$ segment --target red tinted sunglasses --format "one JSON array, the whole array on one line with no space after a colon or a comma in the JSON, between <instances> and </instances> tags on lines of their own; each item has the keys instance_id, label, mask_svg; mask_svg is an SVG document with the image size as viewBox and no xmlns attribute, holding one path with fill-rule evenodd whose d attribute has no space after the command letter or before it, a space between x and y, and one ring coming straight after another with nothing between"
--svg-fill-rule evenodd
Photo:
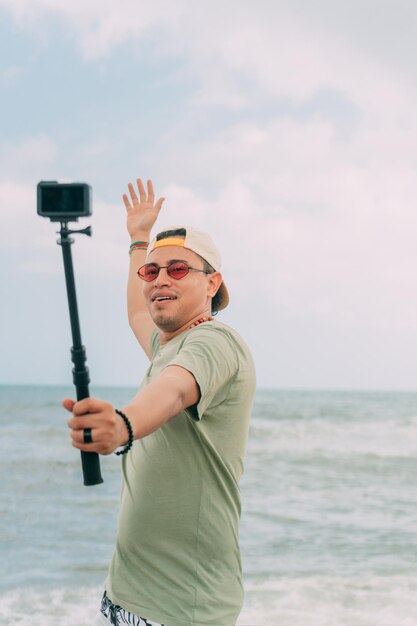
<instances>
[{"instance_id":1,"label":"red tinted sunglasses","mask_svg":"<svg viewBox=\"0 0 417 626\"><path fill-rule=\"evenodd\" d=\"M166 266L162 266L152 263L148 263L139 268L137 273L140 278L147 282L150 282L156 279L161 269L166 269L169 277L178 280L186 276L189 272L191 270L209 274L210 272L206 270L197 269L190 266L185 261L172 261Z\"/></svg>"}]
</instances>

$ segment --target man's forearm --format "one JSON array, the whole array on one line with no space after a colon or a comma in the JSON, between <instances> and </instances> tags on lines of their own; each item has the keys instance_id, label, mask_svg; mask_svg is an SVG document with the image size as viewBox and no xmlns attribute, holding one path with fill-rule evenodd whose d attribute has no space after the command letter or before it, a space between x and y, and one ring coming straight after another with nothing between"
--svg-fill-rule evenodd
<instances>
[{"instance_id":1,"label":"man's forearm","mask_svg":"<svg viewBox=\"0 0 417 626\"><path fill-rule=\"evenodd\" d=\"M158 378L138 392L134 399L126 406L122 410L128 417L131 422L135 439L143 438L159 428L170 419L186 408L198 402L199 398L199 389L192 374L182 368L176 366L167 368Z\"/></svg>"},{"instance_id":2,"label":"man's forearm","mask_svg":"<svg viewBox=\"0 0 417 626\"><path fill-rule=\"evenodd\" d=\"M126 415L133 429L133 435L135 439L143 438L149 435L162 426L169 420L188 407L199 404L200 390L194 376L187 370L179 366L174 365L166 367L158 377L142 389L128 405L122 408L122 412ZM102 454L110 454L118 447L127 443L130 434L125 422L110 403L99 399L89 397L77 402L67 397L63 402L63 406L74 415L68 422L71 432L73 446L84 451L96 452ZM84 436L84 429L90 429L92 433L92 442L86 444Z\"/></svg>"},{"instance_id":3,"label":"man's forearm","mask_svg":"<svg viewBox=\"0 0 417 626\"><path fill-rule=\"evenodd\" d=\"M131 251L130 258L127 292L127 303L128 319L131 324L134 320L135 316L139 314L147 311L147 309L140 280L137 274L138 269L146 262L147 249L136 248ZM131 239L131 243L135 243L136 241L149 242L150 240L150 233L142 231L135 234Z\"/></svg>"}]
</instances>

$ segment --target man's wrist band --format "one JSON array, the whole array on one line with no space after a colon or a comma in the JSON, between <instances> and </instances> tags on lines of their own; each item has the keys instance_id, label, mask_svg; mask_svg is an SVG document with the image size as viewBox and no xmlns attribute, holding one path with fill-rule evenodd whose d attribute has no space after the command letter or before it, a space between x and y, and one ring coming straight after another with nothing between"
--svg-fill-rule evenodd
<instances>
[{"instance_id":1,"label":"man's wrist band","mask_svg":"<svg viewBox=\"0 0 417 626\"><path fill-rule=\"evenodd\" d=\"M125 423L126 427L128 431L129 437L128 441L125 445L123 449L114 453L117 455L122 455L127 453L132 447L134 439L133 434L133 430L130 422L127 416L121 411L115 408L115 412L122 418Z\"/></svg>"},{"instance_id":2,"label":"man's wrist band","mask_svg":"<svg viewBox=\"0 0 417 626\"><path fill-rule=\"evenodd\" d=\"M136 241L131 244L129 250L129 255L132 254L133 250L139 249L144 250L146 251L148 247L149 243L150 242L142 241Z\"/></svg>"}]
</instances>

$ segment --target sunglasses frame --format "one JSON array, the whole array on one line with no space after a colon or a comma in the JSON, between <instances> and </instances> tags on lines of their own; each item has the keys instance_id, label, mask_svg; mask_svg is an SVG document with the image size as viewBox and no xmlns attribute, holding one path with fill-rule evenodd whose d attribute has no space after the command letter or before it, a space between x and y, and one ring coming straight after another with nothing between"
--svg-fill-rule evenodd
<instances>
[{"instance_id":1,"label":"sunglasses frame","mask_svg":"<svg viewBox=\"0 0 417 626\"><path fill-rule=\"evenodd\" d=\"M196 268L189 266L187 262L182 260L173 260L166 266L160 266L155 263L147 263L142 266L138 269L137 274L140 278L146 282L153 282L159 275L160 269L166 269L169 277L175 280L180 280L186 276L187 276L190 270L208 274L212 273L210 271ZM184 275L179 278L171 275L169 269L173 265L177 265L175 264L180 264L186 267L187 271ZM149 266L154 267L158 270L155 276L149 280L140 273L142 269Z\"/></svg>"}]
</instances>

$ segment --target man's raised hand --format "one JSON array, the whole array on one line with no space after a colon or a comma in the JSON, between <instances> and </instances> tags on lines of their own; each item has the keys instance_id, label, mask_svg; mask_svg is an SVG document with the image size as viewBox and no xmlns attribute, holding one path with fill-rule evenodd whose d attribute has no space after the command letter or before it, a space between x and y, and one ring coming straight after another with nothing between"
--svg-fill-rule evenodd
<instances>
[{"instance_id":1,"label":"man's raised hand","mask_svg":"<svg viewBox=\"0 0 417 626\"><path fill-rule=\"evenodd\" d=\"M130 197L126 194L123 194L123 199L127 212L127 229L132 239L149 234L157 218L165 198L161 197L155 204L155 197L151 179L147 181L147 193L141 179L137 179L137 184L139 199L133 184L129 182L128 186Z\"/></svg>"}]
</instances>

